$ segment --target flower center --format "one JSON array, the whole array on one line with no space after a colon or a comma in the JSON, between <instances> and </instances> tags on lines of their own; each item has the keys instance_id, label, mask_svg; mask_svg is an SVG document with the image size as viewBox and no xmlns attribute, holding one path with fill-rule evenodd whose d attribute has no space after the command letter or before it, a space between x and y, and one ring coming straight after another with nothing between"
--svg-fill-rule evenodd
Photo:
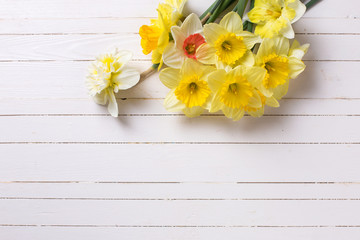
<instances>
[{"instance_id":1,"label":"flower center","mask_svg":"<svg viewBox=\"0 0 360 240\"><path fill-rule=\"evenodd\" d=\"M200 34L195 34L188 36L185 40L183 45L183 49L186 56L188 57L196 60L196 51L200 45L204 44L205 42L205 38Z\"/></svg>"},{"instance_id":2,"label":"flower center","mask_svg":"<svg viewBox=\"0 0 360 240\"><path fill-rule=\"evenodd\" d=\"M243 109L247 106L250 99L253 95L252 88L251 84L243 77L242 76L238 76L234 78L236 79L230 79L228 80L224 83L220 92L220 101L230 108L241 108Z\"/></svg>"},{"instance_id":3,"label":"flower center","mask_svg":"<svg viewBox=\"0 0 360 240\"><path fill-rule=\"evenodd\" d=\"M285 57L279 56L275 54L271 54L269 55L264 57L263 59L264 65L263 63L263 68L265 68L267 72L267 73L264 80L263 79L263 84L267 89L271 88L275 88L280 85L285 84L286 82L289 78L289 71L290 73L288 59Z\"/></svg>"},{"instance_id":4,"label":"flower center","mask_svg":"<svg viewBox=\"0 0 360 240\"><path fill-rule=\"evenodd\" d=\"M229 42L225 41L222 43L222 48L226 51L230 51L232 47L231 46Z\"/></svg>"},{"instance_id":5,"label":"flower center","mask_svg":"<svg viewBox=\"0 0 360 240\"><path fill-rule=\"evenodd\" d=\"M185 107L191 108L196 106L200 106L204 105L210 95L211 92L206 81L200 80L199 76L194 75L188 78L181 80L179 85L175 90L175 95L178 99L179 100L187 106Z\"/></svg>"},{"instance_id":6,"label":"flower center","mask_svg":"<svg viewBox=\"0 0 360 240\"><path fill-rule=\"evenodd\" d=\"M215 43L214 46L216 50L216 53L219 58L219 60L229 65L236 64L234 63L242 57L243 57L247 50L246 46L245 45L241 36L237 36L233 33L228 33L220 36Z\"/></svg>"}]
</instances>

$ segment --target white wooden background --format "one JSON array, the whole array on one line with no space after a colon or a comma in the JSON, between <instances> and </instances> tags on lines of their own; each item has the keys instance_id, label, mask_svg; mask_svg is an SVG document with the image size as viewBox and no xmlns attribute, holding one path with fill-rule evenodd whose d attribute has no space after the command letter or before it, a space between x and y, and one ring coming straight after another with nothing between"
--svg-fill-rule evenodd
<instances>
[{"instance_id":1,"label":"white wooden background","mask_svg":"<svg viewBox=\"0 0 360 240\"><path fill-rule=\"evenodd\" d=\"M307 70L299 79L292 81L289 94L278 109L269 109L261 120L248 117L235 123L219 115L188 119L179 114L168 114L161 105L167 90L160 82L157 75L119 96L120 117L116 119L109 116L105 107L97 106L88 96L84 84L87 66L94 56L115 46L133 50L136 55L132 65L142 71L150 66L149 56L142 56L139 44L138 28L156 14L155 9L158 1L141 0L0 0L0 240L122 239L177 240L239 240L309 240L356 240L360 239L360 6L359 0L324 0L308 12L295 26L298 38L302 43L311 42L311 49L305 59ZM210 0L188 0L199 7Z\"/></svg>"}]
</instances>

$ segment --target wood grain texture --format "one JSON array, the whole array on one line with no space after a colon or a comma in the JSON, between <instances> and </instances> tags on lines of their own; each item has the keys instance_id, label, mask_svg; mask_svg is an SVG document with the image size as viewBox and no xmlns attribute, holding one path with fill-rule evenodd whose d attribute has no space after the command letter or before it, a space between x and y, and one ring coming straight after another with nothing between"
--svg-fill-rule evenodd
<instances>
[{"instance_id":1,"label":"wood grain texture","mask_svg":"<svg viewBox=\"0 0 360 240\"><path fill-rule=\"evenodd\" d=\"M105 107L96 105L88 96L84 84L87 67L96 55L115 47L131 50L135 54L130 66L142 71L151 66L150 57L142 55L139 43L138 29L156 15L158 1L140 0L76 0L0 0L0 240L124 239L139 240L185 239L194 240L240 239L259 240L301 240L305 239L328 240L358 240L360 233L360 176L358 172L360 151L360 100L359 87L360 51L357 46L360 39L359 0L323 0L293 26L301 43L310 42L311 49L304 59L308 69L297 79L292 81L288 95L280 102L282 107L274 109L268 108L264 118L254 119L248 116L236 124L219 113L189 120L181 114L165 112L162 103L168 89L161 84L157 74L130 90L118 94L119 119L111 118ZM190 1L184 12L196 11L199 15L212 0Z\"/></svg>"}]
</instances>

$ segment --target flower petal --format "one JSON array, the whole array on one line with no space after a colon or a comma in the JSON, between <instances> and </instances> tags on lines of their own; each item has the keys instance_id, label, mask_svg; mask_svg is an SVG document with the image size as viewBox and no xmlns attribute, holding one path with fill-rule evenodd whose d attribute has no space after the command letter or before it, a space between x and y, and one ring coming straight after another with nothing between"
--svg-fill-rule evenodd
<instances>
[{"instance_id":1,"label":"flower petal","mask_svg":"<svg viewBox=\"0 0 360 240\"><path fill-rule=\"evenodd\" d=\"M181 29L185 36L187 37L194 34L202 32L202 24L199 18L196 14L192 13L185 19L181 27Z\"/></svg>"},{"instance_id":2,"label":"flower petal","mask_svg":"<svg viewBox=\"0 0 360 240\"><path fill-rule=\"evenodd\" d=\"M166 68L160 72L159 77L160 81L167 87L170 89L175 89L178 85L180 81L180 70L178 69L170 68Z\"/></svg>"},{"instance_id":3,"label":"flower petal","mask_svg":"<svg viewBox=\"0 0 360 240\"><path fill-rule=\"evenodd\" d=\"M183 48L183 45L186 38L187 37L183 32L180 27L177 26L173 26L171 29L172 36L174 40L175 44L176 47L180 50L184 49Z\"/></svg>"},{"instance_id":4,"label":"flower petal","mask_svg":"<svg viewBox=\"0 0 360 240\"><path fill-rule=\"evenodd\" d=\"M289 86L289 81L286 82L286 83L277 87L273 89L273 96L278 100L279 100L284 96L287 94Z\"/></svg>"},{"instance_id":5,"label":"flower petal","mask_svg":"<svg viewBox=\"0 0 360 240\"><path fill-rule=\"evenodd\" d=\"M262 104L261 99L259 94L254 90L253 93L253 95L249 100L248 106L254 108L258 108L262 107Z\"/></svg>"},{"instance_id":6,"label":"flower petal","mask_svg":"<svg viewBox=\"0 0 360 240\"><path fill-rule=\"evenodd\" d=\"M258 86L262 85L264 79L266 75L266 71L264 68L260 67L249 67L245 73L244 74L244 75L249 82L255 87L260 87Z\"/></svg>"},{"instance_id":7,"label":"flower petal","mask_svg":"<svg viewBox=\"0 0 360 240\"><path fill-rule=\"evenodd\" d=\"M241 119L244 115L244 110L235 108L231 108L224 105L224 108L223 106L222 110L226 117L232 119L233 121L237 121Z\"/></svg>"},{"instance_id":8,"label":"flower petal","mask_svg":"<svg viewBox=\"0 0 360 240\"><path fill-rule=\"evenodd\" d=\"M119 74L113 75L113 80L116 84L119 90L124 90L128 89L134 86L139 82L140 78L140 73L137 71L133 69L128 69L123 69Z\"/></svg>"},{"instance_id":9,"label":"flower petal","mask_svg":"<svg viewBox=\"0 0 360 240\"><path fill-rule=\"evenodd\" d=\"M290 75L289 75L291 79L295 79L298 75L304 71L306 66L305 65L302 61L296 58L290 57L289 60L289 65Z\"/></svg>"},{"instance_id":10,"label":"flower petal","mask_svg":"<svg viewBox=\"0 0 360 240\"><path fill-rule=\"evenodd\" d=\"M237 36L239 36L243 37L243 41L246 46L247 49L252 49L256 43L260 43L261 42L261 38L258 36L252 33L246 31L242 31L242 32L237 34Z\"/></svg>"},{"instance_id":11,"label":"flower petal","mask_svg":"<svg viewBox=\"0 0 360 240\"><path fill-rule=\"evenodd\" d=\"M243 32L243 26L242 21L238 13L234 12L228 12L230 13L226 14L220 22L219 25L223 27L229 32L235 33L235 34Z\"/></svg>"},{"instance_id":12,"label":"flower petal","mask_svg":"<svg viewBox=\"0 0 360 240\"><path fill-rule=\"evenodd\" d=\"M272 107L276 108L280 106L279 102L273 97L269 97L271 98L266 98L266 100L265 104L271 107Z\"/></svg>"},{"instance_id":13,"label":"flower petal","mask_svg":"<svg viewBox=\"0 0 360 240\"><path fill-rule=\"evenodd\" d=\"M215 64L217 59L216 56L216 49L210 46L209 44L205 43L201 45L200 45L196 52L196 57L198 61L204 64L208 64L210 65Z\"/></svg>"},{"instance_id":14,"label":"flower petal","mask_svg":"<svg viewBox=\"0 0 360 240\"><path fill-rule=\"evenodd\" d=\"M110 114L114 117L118 117L118 107L115 95L113 91L111 90L113 89L108 89L107 92L109 100L108 106L108 110Z\"/></svg>"},{"instance_id":15,"label":"flower petal","mask_svg":"<svg viewBox=\"0 0 360 240\"><path fill-rule=\"evenodd\" d=\"M297 21L303 16L306 11L306 7L305 4L304 4L298 0L294 0L290 1L286 1L288 2L287 7L289 7L295 10L296 14L295 18L291 20L291 23L295 23Z\"/></svg>"},{"instance_id":16,"label":"flower petal","mask_svg":"<svg viewBox=\"0 0 360 240\"><path fill-rule=\"evenodd\" d=\"M236 61L235 65L242 65L249 66L251 66L249 67L254 66L255 62L255 58L253 53L250 50L246 51L246 52L243 57Z\"/></svg>"},{"instance_id":17,"label":"flower petal","mask_svg":"<svg viewBox=\"0 0 360 240\"><path fill-rule=\"evenodd\" d=\"M226 73L224 69L220 69L215 71L208 76L208 81L209 87L213 92L217 92L219 90L226 79Z\"/></svg>"},{"instance_id":18,"label":"flower petal","mask_svg":"<svg viewBox=\"0 0 360 240\"><path fill-rule=\"evenodd\" d=\"M290 48L289 40L287 38L283 37L276 37L271 40L274 42L274 46L275 52L277 55L283 55L287 56L289 52L289 46Z\"/></svg>"},{"instance_id":19,"label":"flower petal","mask_svg":"<svg viewBox=\"0 0 360 240\"><path fill-rule=\"evenodd\" d=\"M204 27L204 32L205 38L208 43L213 46L221 34L222 35L226 34L228 33L226 29L219 25L214 23L209 23L211 24L206 24Z\"/></svg>"},{"instance_id":20,"label":"flower petal","mask_svg":"<svg viewBox=\"0 0 360 240\"><path fill-rule=\"evenodd\" d=\"M280 33L285 37L289 39L293 39L295 36L295 34L290 22L288 21L287 21L285 26L280 30Z\"/></svg>"},{"instance_id":21,"label":"flower petal","mask_svg":"<svg viewBox=\"0 0 360 240\"><path fill-rule=\"evenodd\" d=\"M290 57L294 57L301 60L303 57L307 52L310 46L310 44L305 44L300 46L299 42L296 40L294 40L292 44L290 49L289 54Z\"/></svg>"},{"instance_id":22,"label":"flower petal","mask_svg":"<svg viewBox=\"0 0 360 240\"><path fill-rule=\"evenodd\" d=\"M185 58L185 55L181 53L183 53L183 51L176 48L174 43L172 41L165 49L163 55L163 60L166 65L173 68L180 69L182 65Z\"/></svg>"},{"instance_id":23,"label":"flower petal","mask_svg":"<svg viewBox=\"0 0 360 240\"><path fill-rule=\"evenodd\" d=\"M129 51L125 50L122 50L120 51L116 49L115 52L115 56L117 57L117 61L121 63L122 65L123 66L131 60L133 56L133 53Z\"/></svg>"},{"instance_id":24,"label":"flower petal","mask_svg":"<svg viewBox=\"0 0 360 240\"><path fill-rule=\"evenodd\" d=\"M218 93L214 95L212 101L211 100L211 105L209 111L210 112L212 113L221 110L224 105L220 100L220 93L219 95Z\"/></svg>"},{"instance_id":25,"label":"flower petal","mask_svg":"<svg viewBox=\"0 0 360 240\"><path fill-rule=\"evenodd\" d=\"M204 109L201 107L196 106L196 107L189 108L185 108L184 107L183 112L186 116L191 118L199 116L204 112Z\"/></svg>"},{"instance_id":26,"label":"flower petal","mask_svg":"<svg viewBox=\"0 0 360 240\"><path fill-rule=\"evenodd\" d=\"M171 112L179 112L186 108L184 104L179 101L176 97L174 93L175 90L173 90L169 92L164 101L164 106L166 109L167 110Z\"/></svg>"},{"instance_id":27,"label":"flower petal","mask_svg":"<svg viewBox=\"0 0 360 240\"><path fill-rule=\"evenodd\" d=\"M101 91L99 94L95 94L93 97L94 100L97 104L104 105L107 103L107 99L106 90Z\"/></svg>"}]
</instances>

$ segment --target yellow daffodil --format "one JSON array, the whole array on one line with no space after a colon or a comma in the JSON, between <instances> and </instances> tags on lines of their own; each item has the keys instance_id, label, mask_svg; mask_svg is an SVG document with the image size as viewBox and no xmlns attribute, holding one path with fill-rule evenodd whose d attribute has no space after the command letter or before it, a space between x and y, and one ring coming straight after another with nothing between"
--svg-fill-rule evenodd
<instances>
[{"instance_id":1,"label":"yellow daffodil","mask_svg":"<svg viewBox=\"0 0 360 240\"><path fill-rule=\"evenodd\" d=\"M253 9L248 13L248 17L250 21L257 24L255 30L255 34L259 35L263 38L272 38L276 36L281 35L289 39L294 39L294 32L291 24L295 22L302 17L306 10L306 6L298 0L255 0L255 4Z\"/></svg>"},{"instance_id":2,"label":"yellow daffodil","mask_svg":"<svg viewBox=\"0 0 360 240\"><path fill-rule=\"evenodd\" d=\"M218 70L209 75L209 87L215 93L211 103L210 112L215 112L222 110L226 117L230 118L236 121L241 119L246 111L255 110L259 109L263 106L261 97L258 92L254 87L254 84L264 78L266 72L263 68L255 67L238 66L228 72L223 69Z\"/></svg>"},{"instance_id":3,"label":"yellow daffodil","mask_svg":"<svg viewBox=\"0 0 360 240\"><path fill-rule=\"evenodd\" d=\"M140 73L132 69L127 68L126 64L132 57L132 53L127 51L121 51L115 50L113 53L105 54L98 57L95 62L91 65L89 70L89 74L87 78L86 84L89 90L89 94L94 98L95 102L99 104L104 105L108 103L108 111L112 116L117 117L118 115L118 108L115 95L119 90L125 90L130 88L137 84L140 78Z\"/></svg>"},{"instance_id":4,"label":"yellow daffodil","mask_svg":"<svg viewBox=\"0 0 360 240\"><path fill-rule=\"evenodd\" d=\"M164 101L164 105L167 110L171 112L177 112L182 111L187 117L195 117L201 115L204 109L208 108L212 96L207 80L209 74L214 71L213 67L203 65L195 60L189 58L185 60L181 69L167 68L162 71L159 76L162 83L171 90Z\"/></svg>"},{"instance_id":5,"label":"yellow daffodil","mask_svg":"<svg viewBox=\"0 0 360 240\"><path fill-rule=\"evenodd\" d=\"M302 58L309 48L309 43L302 46L295 40L290 49L289 40L283 37L277 37L270 39L264 39L260 47L256 56L256 65L266 70L266 74L264 78L254 84L266 97L270 97L274 96L276 99L280 99L287 93L290 79L295 79L305 68L305 64L301 60Z\"/></svg>"},{"instance_id":6,"label":"yellow daffodil","mask_svg":"<svg viewBox=\"0 0 360 240\"><path fill-rule=\"evenodd\" d=\"M242 20L238 14L234 12L230 12L221 20L219 24L213 23L208 24L204 26L204 32L205 38L207 42L214 50L209 53L215 55L219 61L232 66L243 64L250 66L254 65L254 56L250 50L256 43L260 42L261 38L251 33L243 30Z\"/></svg>"},{"instance_id":7,"label":"yellow daffodil","mask_svg":"<svg viewBox=\"0 0 360 240\"><path fill-rule=\"evenodd\" d=\"M199 18L196 14L191 14L186 18L181 27L177 26L173 26L171 30L174 42L170 42L168 46L165 49L163 55L164 63L168 66L174 68L181 68L183 63L186 58L191 58L200 62L211 64L215 64L216 60L215 55L212 48L205 42L205 39L202 34L203 27L201 22Z\"/></svg>"},{"instance_id":8,"label":"yellow daffodil","mask_svg":"<svg viewBox=\"0 0 360 240\"><path fill-rule=\"evenodd\" d=\"M143 49L143 53L147 55L153 52L152 57L152 61L154 64L158 64L162 65L162 55L165 49L169 42L170 38L169 36L171 27L177 24L182 16L183 7L187 0L166 0L167 2L159 4L158 9L158 19L151 19L151 25L144 25L140 28L139 33L141 37L141 45Z\"/></svg>"}]
</instances>

